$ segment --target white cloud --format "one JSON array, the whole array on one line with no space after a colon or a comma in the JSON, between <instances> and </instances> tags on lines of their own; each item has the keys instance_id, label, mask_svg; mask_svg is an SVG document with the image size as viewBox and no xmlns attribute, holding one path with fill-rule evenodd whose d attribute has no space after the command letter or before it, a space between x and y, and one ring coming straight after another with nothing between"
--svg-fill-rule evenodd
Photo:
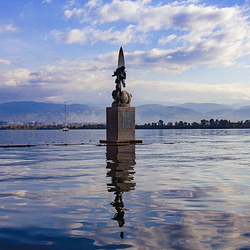
<instances>
[{"instance_id":1,"label":"white cloud","mask_svg":"<svg viewBox=\"0 0 250 250\"><path fill-rule=\"evenodd\" d=\"M51 32L52 35L57 42L63 42L71 44L72 43L77 43L84 44L87 40L88 39L86 35L86 31L84 30L74 29L66 33L65 33L55 30Z\"/></svg>"},{"instance_id":2,"label":"white cloud","mask_svg":"<svg viewBox=\"0 0 250 250\"><path fill-rule=\"evenodd\" d=\"M69 61L61 61L56 65L46 66L36 71L32 71L28 69L2 70L0 72L0 100L6 100L7 96L11 97L15 100L25 99L28 100L76 100L77 102L81 102L84 95L90 102L96 94L108 89L112 90L114 83L113 79L111 77L113 69L110 68L109 62L102 62L99 58L94 61L85 61L81 62ZM106 83L110 81L110 87Z\"/></svg>"},{"instance_id":3,"label":"white cloud","mask_svg":"<svg viewBox=\"0 0 250 250\"><path fill-rule=\"evenodd\" d=\"M65 10L64 14L67 19L68 19L74 16L77 18L79 18L83 16L83 15L87 13L86 12L85 10L80 8L80 9L75 8L71 10Z\"/></svg>"},{"instance_id":4,"label":"white cloud","mask_svg":"<svg viewBox=\"0 0 250 250\"><path fill-rule=\"evenodd\" d=\"M204 65L211 67L218 66L228 66L233 64L236 59L248 54L250 54L250 34L248 31L250 27L246 10L241 7L236 6L223 8L201 4L197 1L185 1L154 5L152 1L144 0L128 1L114 0L109 3L104 4L100 1L88 1L84 8L75 8L71 10L66 10L64 15L68 18L77 18L81 22L89 22L95 24L95 28L72 29L69 33L54 33L57 40L68 43L94 43L101 41L113 44L117 44L140 43L147 42L150 37L157 37L158 31L161 36L158 40L161 50L155 48L150 51L143 53L150 64L157 64L157 60L162 63L164 62L169 64L164 66L168 72L178 73L184 70ZM108 29L104 30L100 27L105 23L114 23L114 28L118 21L123 23L127 27L123 30ZM168 50L164 49L164 45L168 45ZM170 34L172 35L163 35L164 33Z\"/></svg>"},{"instance_id":5,"label":"white cloud","mask_svg":"<svg viewBox=\"0 0 250 250\"><path fill-rule=\"evenodd\" d=\"M135 21L139 22L138 21L139 19L143 18L144 13L148 11L149 6L147 6L150 1L146 0L128 1L114 0L109 4L105 4L101 6L100 7L97 11L97 13L99 16L99 22L103 23L104 22L112 22L120 20L124 20L128 22Z\"/></svg>"},{"instance_id":6,"label":"white cloud","mask_svg":"<svg viewBox=\"0 0 250 250\"><path fill-rule=\"evenodd\" d=\"M11 63L11 61L3 59L0 58L0 64L10 65Z\"/></svg>"},{"instance_id":7,"label":"white cloud","mask_svg":"<svg viewBox=\"0 0 250 250\"><path fill-rule=\"evenodd\" d=\"M98 96L97 103L109 100L112 102L111 93L115 86L114 80L111 76L117 62L117 51L112 53L104 54L94 60L88 61L59 61L57 65L46 66L36 71L32 71L27 69L17 69L9 71L5 70L0 70L0 98L7 93L12 96L16 93L19 93L17 99L23 97L30 100L52 100L56 101L65 100L75 100L75 102L84 102L93 100L93 96ZM159 101L186 102L219 102L229 102L233 100L238 101L243 99L250 100L250 87L240 83L224 84L220 84L216 82L212 84L204 83L183 82L161 81L149 81L144 77L138 75L142 69L145 69L144 65L138 65L142 62L133 54L126 53L125 56L130 61L128 69L134 68L129 71L127 82L127 91L131 92L135 98L142 98L146 100L151 100L155 98ZM141 52L134 53L149 58L148 60L153 60L154 56L158 57L158 52L153 52L145 55ZM138 67L130 67L132 63ZM161 66L152 64L157 68ZM140 69L139 73L136 69Z\"/></svg>"},{"instance_id":8,"label":"white cloud","mask_svg":"<svg viewBox=\"0 0 250 250\"><path fill-rule=\"evenodd\" d=\"M94 8L100 6L101 6L102 2L102 0L90 0L86 5L87 7Z\"/></svg>"},{"instance_id":9,"label":"white cloud","mask_svg":"<svg viewBox=\"0 0 250 250\"><path fill-rule=\"evenodd\" d=\"M128 63L130 68L139 69L143 68L145 72L146 71L153 71L163 73L177 74L189 69L197 67L197 65L201 64L205 64L209 65L218 64L220 63L220 57L215 53L219 53L219 50L215 50L213 56L210 55L206 56L202 54L202 48L195 48L191 50L184 50L180 48L170 50L158 49L154 49L147 51L136 51L132 53L126 53L126 59ZM219 54L223 57L223 52Z\"/></svg>"},{"instance_id":10,"label":"white cloud","mask_svg":"<svg viewBox=\"0 0 250 250\"><path fill-rule=\"evenodd\" d=\"M65 5L64 8L66 9L71 8L76 5L76 0L68 0Z\"/></svg>"},{"instance_id":11,"label":"white cloud","mask_svg":"<svg viewBox=\"0 0 250 250\"><path fill-rule=\"evenodd\" d=\"M143 42L143 36L136 35L136 33L133 25L128 25L125 29L121 30L115 30L112 28L103 31L89 26L82 29L73 29L69 32L65 33L55 30L51 32L52 35L57 42L63 42L71 44L74 43L84 44L88 42L92 44L96 43L100 41L105 42L112 44L117 44L121 45L131 43L139 42Z\"/></svg>"},{"instance_id":12,"label":"white cloud","mask_svg":"<svg viewBox=\"0 0 250 250\"><path fill-rule=\"evenodd\" d=\"M133 81L132 92L134 97L138 98L142 97L147 100L157 99L159 101L166 101L180 103L191 102L202 103L207 102L222 103L226 104L227 103L242 102L242 100L250 100L250 87L244 85L240 83L224 84L207 84L200 82L201 83L182 82L156 81ZM154 93L154 96L151 94Z\"/></svg>"},{"instance_id":13,"label":"white cloud","mask_svg":"<svg viewBox=\"0 0 250 250\"><path fill-rule=\"evenodd\" d=\"M102 23L107 22L112 22L117 21L123 19L127 21L137 20L139 14L142 13L143 9L150 1L146 0L132 1L124 0L126 1L115 0L110 3L103 4L101 0L89 0L83 8L76 8L76 7L72 10L66 10L64 14L66 18L77 18L85 21L86 15L88 15L88 20L92 20L96 18L98 22Z\"/></svg>"},{"instance_id":14,"label":"white cloud","mask_svg":"<svg viewBox=\"0 0 250 250\"><path fill-rule=\"evenodd\" d=\"M43 3L52 3L52 0L43 0Z\"/></svg>"},{"instance_id":15,"label":"white cloud","mask_svg":"<svg viewBox=\"0 0 250 250\"><path fill-rule=\"evenodd\" d=\"M17 27L16 27L12 24L8 24L0 26L0 33L9 32L16 32L17 31Z\"/></svg>"},{"instance_id":16,"label":"white cloud","mask_svg":"<svg viewBox=\"0 0 250 250\"><path fill-rule=\"evenodd\" d=\"M27 69L25 69L19 68L21 69L16 69L12 71L1 71L0 74L0 87L14 87L22 85L28 85L28 82L30 78L30 75L28 74L32 73Z\"/></svg>"},{"instance_id":17,"label":"white cloud","mask_svg":"<svg viewBox=\"0 0 250 250\"><path fill-rule=\"evenodd\" d=\"M173 41L177 36L178 35L173 34L172 35L161 37L158 41L159 44L164 45L168 43Z\"/></svg>"}]
</instances>

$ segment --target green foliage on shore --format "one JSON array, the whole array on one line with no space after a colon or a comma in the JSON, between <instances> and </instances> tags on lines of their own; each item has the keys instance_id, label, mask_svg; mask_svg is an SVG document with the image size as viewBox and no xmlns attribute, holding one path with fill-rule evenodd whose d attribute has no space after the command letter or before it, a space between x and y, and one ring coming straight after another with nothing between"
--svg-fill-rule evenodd
<instances>
[{"instance_id":1,"label":"green foliage on shore","mask_svg":"<svg viewBox=\"0 0 250 250\"><path fill-rule=\"evenodd\" d=\"M232 122L229 120L222 119L220 120L216 119L216 120L213 119L207 120L204 119L199 122L195 122L189 123L181 121L173 123L169 121L166 125L162 120L160 120L156 123L150 123L142 125L137 125L136 128L139 129L229 129L246 128L250 128L250 120L234 122Z\"/></svg>"}]
</instances>

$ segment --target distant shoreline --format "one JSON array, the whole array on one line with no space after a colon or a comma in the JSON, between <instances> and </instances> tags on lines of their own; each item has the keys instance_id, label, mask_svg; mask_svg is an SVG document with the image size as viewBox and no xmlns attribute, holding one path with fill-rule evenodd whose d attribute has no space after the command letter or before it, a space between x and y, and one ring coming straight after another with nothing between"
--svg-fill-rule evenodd
<instances>
[{"instance_id":1,"label":"distant shoreline","mask_svg":"<svg viewBox=\"0 0 250 250\"><path fill-rule=\"evenodd\" d=\"M213 120L215 119L206 120L204 119L199 122L195 122L189 123L181 121L173 123L169 121L166 125L161 119L156 123L146 123L143 125L135 125L135 129L250 129L250 120L243 121L233 122L226 120ZM36 125L8 125L0 126L0 130L61 130L65 127L61 124L55 125L49 125L43 124L45 125L34 126ZM106 124L86 124L88 125L76 126L67 126L70 130L85 129L106 129Z\"/></svg>"}]
</instances>

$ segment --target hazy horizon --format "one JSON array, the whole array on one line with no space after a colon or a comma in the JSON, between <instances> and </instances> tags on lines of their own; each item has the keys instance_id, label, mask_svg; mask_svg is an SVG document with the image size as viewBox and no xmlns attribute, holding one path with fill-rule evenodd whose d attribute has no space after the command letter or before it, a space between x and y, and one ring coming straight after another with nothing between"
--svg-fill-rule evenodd
<instances>
[{"instance_id":1,"label":"hazy horizon","mask_svg":"<svg viewBox=\"0 0 250 250\"><path fill-rule=\"evenodd\" d=\"M188 104L192 104L203 105L208 104L223 105L231 107L239 108L241 107L250 105L250 101L244 100L240 102L229 103L217 102L191 102L177 103L165 101L150 100L146 100L141 99L132 101L131 105L133 106L137 106L155 104L165 106L178 106ZM111 106L113 101L110 97L110 100L105 100L101 102L93 101L85 101L79 102L67 101L69 102L61 101L48 101L26 100L18 101L20 100L1 102L0 100L0 105L5 103L22 102L35 102L39 103L56 104L67 105L78 104L82 105L103 106L104 104L108 106Z\"/></svg>"}]
</instances>

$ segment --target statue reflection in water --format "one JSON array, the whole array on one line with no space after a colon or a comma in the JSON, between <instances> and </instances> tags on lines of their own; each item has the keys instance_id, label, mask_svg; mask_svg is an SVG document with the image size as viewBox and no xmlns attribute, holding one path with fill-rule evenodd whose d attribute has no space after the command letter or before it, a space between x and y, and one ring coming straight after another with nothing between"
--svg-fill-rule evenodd
<instances>
[{"instance_id":1,"label":"statue reflection in water","mask_svg":"<svg viewBox=\"0 0 250 250\"><path fill-rule=\"evenodd\" d=\"M107 183L108 192L114 192L115 198L111 205L116 209L116 213L112 219L118 222L119 227L123 227L125 223L125 219L124 219L126 208L124 207L123 196L123 192L128 192L135 189L136 184L134 181L134 167L136 163L135 160L135 144L131 144L127 145L107 145L107 151L106 155L107 159L107 177L111 177L111 183ZM123 232L122 231L120 235L122 239L124 236Z\"/></svg>"}]
</instances>

